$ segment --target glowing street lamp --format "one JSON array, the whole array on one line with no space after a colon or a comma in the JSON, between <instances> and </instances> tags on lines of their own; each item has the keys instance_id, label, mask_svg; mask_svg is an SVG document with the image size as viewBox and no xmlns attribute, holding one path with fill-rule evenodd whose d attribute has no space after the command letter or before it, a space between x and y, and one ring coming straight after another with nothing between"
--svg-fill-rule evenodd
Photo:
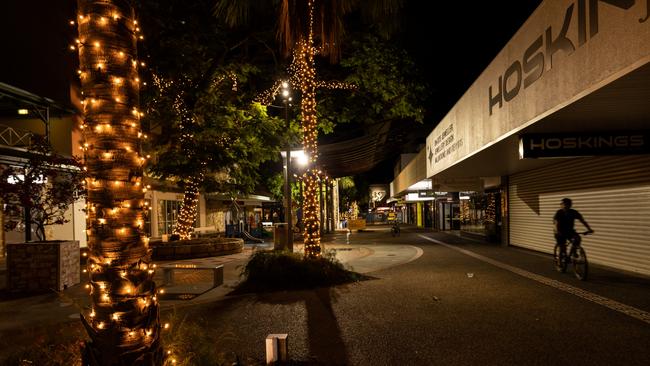
<instances>
[{"instance_id":1,"label":"glowing street lamp","mask_svg":"<svg viewBox=\"0 0 650 366\"><path fill-rule=\"evenodd\" d=\"M287 249L291 252L293 252L293 241L292 220L291 197L291 191L289 183L291 159L291 148L289 139L287 139L286 146L286 156L284 174L285 185L284 190L286 205L285 212L287 224ZM290 131L290 124L288 112L291 99L289 83L287 81L283 81L281 85L282 87L282 96L285 109L285 114L286 130Z\"/></svg>"}]
</instances>

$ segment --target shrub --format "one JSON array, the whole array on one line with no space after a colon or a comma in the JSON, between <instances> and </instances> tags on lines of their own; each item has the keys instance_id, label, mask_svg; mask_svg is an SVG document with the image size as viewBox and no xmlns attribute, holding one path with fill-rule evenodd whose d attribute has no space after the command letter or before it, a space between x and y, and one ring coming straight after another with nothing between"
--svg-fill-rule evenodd
<instances>
[{"instance_id":1,"label":"shrub","mask_svg":"<svg viewBox=\"0 0 650 366\"><path fill-rule=\"evenodd\" d=\"M243 269L241 275L244 279L236 289L240 291L249 291L260 292L278 290L293 290L335 285L352 282L356 282L363 279L362 275L345 269L341 263L332 255L327 255L316 259L305 258L300 254L283 251L258 251L252 255L249 261Z\"/></svg>"}]
</instances>

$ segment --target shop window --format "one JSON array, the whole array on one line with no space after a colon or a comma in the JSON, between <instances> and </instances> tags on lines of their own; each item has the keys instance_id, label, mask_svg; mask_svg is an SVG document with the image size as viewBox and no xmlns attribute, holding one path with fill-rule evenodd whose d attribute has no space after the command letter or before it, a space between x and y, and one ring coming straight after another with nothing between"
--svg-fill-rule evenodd
<instances>
[{"instance_id":1,"label":"shop window","mask_svg":"<svg viewBox=\"0 0 650 366\"><path fill-rule=\"evenodd\" d=\"M158 219L158 236L166 234L172 234L175 225L177 221L179 209L180 209L181 201L169 200L159 200L158 203L157 217Z\"/></svg>"},{"instance_id":2,"label":"shop window","mask_svg":"<svg viewBox=\"0 0 650 366\"><path fill-rule=\"evenodd\" d=\"M145 206L143 211L143 215L144 227L143 229L146 236L148 237L152 236L151 225L151 212L152 214L151 200L149 199L145 199Z\"/></svg>"}]
</instances>

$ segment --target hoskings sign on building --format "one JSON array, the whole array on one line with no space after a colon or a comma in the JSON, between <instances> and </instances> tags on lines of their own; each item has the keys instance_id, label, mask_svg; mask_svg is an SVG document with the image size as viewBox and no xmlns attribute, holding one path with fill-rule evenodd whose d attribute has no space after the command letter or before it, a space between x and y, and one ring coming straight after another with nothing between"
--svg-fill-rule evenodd
<instances>
[{"instance_id":1,"label":"hoskings sign on building","mask_svg":"<svg viewBox=\"0 0 650 366\"><path fill-rule=\"evenodd\" d=\"M555 28L549 25L523 52L520 59L514 60L498 79L494 88L491 84L488 89L489 99L489 114L492 115L494 106L502 107L504 102L509 102L517 96L522 88L527 88L532 85L543 76L546 67L550 70L553 66L553 55L561 51L571 55L577 48L584 46L588 41L599 33L600 24L599 19L599 7L606 4L625 10L630 9L635 4L635 0L579 0L570 4L566 10L561 27ZM577 34L572 37L568 34L569 27L573 22L577 23ZM642 23L648 20L647 10L645 15L637 21Z\"/></svg>"},{"instance_id":2,"label":"hoskings sign on building","mask_svg":"<svg viewBox=\"0 0 650 366\"><path fill-rule=\"evenodd\" d=\"M484 71L428 136L426 150L427 177L431 177L534 124L543 124L545 118L601 88L650 63L650 22L648 14L649 0L545 0L535 11ZM589 125L577 121L572 130L590 130Z\"/></svg>"},{"instance_id":3,"label":"hoskings sign on building","mask_svg":"<svg viewBox=\"0 0 650 366\"><path fill-rule=\"evenodd\" d=\"M623 131L619 132L605 132L561 134L529 134L520 136L519 149L520 158L539 158L585 156L610 155L645 154L650 153L650 131L644 131L636 132Z\"/></svg>"}]
</instances>

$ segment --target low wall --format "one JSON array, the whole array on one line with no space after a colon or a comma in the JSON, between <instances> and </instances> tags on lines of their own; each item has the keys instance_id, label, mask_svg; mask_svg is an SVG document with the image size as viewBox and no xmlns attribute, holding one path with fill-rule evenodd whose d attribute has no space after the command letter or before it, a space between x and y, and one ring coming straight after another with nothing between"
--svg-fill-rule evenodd
<instances>
[{"instance_id":1,"label":"low wall","mask_svg":"<svg viewBox=\"0 0 650 366\"><path fill-rule=\"evenodd\" d=\"M184 240L169 242L150 242L153 251L152 256L154 260L171 260L210 257L239 253L243 251L244 240L237 238L226 238L215 237L211 238L201 238L189 240Z\"/></svg>"},{"instance_id":2,"label":"low wall","mask_svg":"<svg viewBox=\"0 0 650 366\"><path fill-rule=\"evenodd\" d=\"M80 250L78 241L50 241L48 242L12 243L7 244L7 290L14 292L32 292L52 290L61 291L80 282Z\"/></svg>"}]
</instances>

